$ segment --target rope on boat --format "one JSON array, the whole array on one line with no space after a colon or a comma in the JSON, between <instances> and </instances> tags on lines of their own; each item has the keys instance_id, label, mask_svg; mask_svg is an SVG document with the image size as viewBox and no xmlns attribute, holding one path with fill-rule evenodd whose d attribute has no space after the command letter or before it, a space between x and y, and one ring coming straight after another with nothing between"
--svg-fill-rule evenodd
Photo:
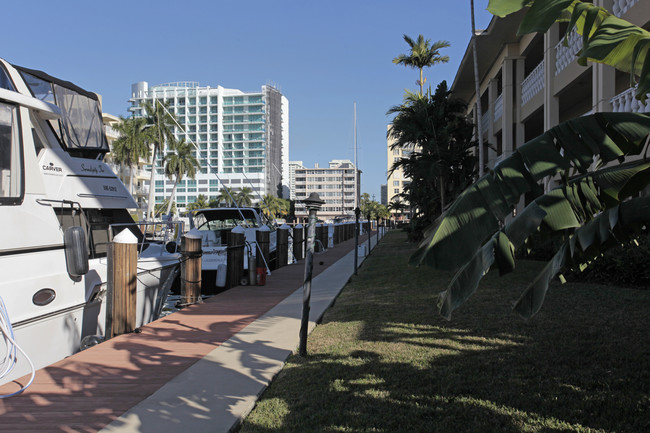
<instances>
[{"instance_id":1,"label":"rope on boat","mask_svg":"<svg viewBox=\"0 0 650 433\"><path fill-rule=\"evenodd\" d=\"M4 358L1 362L2 369L0 372L0 378L4 377L10 373L16 365L17 355L17 351L22 353L30 365L31 371L31 376L27 384L25 385L19 390L10 394L0 395L0 398L8 398L20 394L31 385L35 377L35 368L31 360L25 351L19 346L15 340L12 326L2 297L0 297L0 334L4 340L7 350Z\"/></svg>"}]
</instances>

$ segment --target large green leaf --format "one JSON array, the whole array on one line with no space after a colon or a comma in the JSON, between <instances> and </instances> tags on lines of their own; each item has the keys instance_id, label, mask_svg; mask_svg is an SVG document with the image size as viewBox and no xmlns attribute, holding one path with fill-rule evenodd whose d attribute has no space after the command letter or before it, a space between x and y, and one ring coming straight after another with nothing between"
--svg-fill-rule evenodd
<instances>
[{"instance_id":1,"label":"large green leaf","mask_svg":"<svg viewBox=\"0 0 650 433\"><path fill-rule=\"evenodd\" d=\"M557 188L536 199L506 225L502 231L497 231L491 237L456 274L447 289L441 293L440 314L449 319L452 311L462 305L476 290L481 279L496 261L501 274L512 271L515 265L514 253L529 237L540 229L549 234L578 227L586 221L592 227L581 230L577 238L584 252L596 235L604 239L603 231L607 232L610 226L602 226L606 222L614 226L618 219L609 214L598 224L594 224L592 217L606 207L617 205L621 201L639 192L650 182L650 160L641 160L617 166L609 167L572 179L568 185ZM544 275L554 276L557 272L556 268L564 263L564 258L558 258L556 262L548 266L544 271ZM534 286L541 285L539 290L544 288L545 277L536 278ZM572 245L570 250L572 255L576 245Z\"/></svg>"},{"instance_id":2,"label":"large green leaf","mask_svg":"<svg viewBox=\"0 0 650 433\"><path fill-rule=\"evenodd\" d=\"M522 195L538 189L537 182L547 176L558 174L568 178L571 170L585 172L596 156L605 164L627 155L639 155L644 148L645 139L650 132L650 117L637 113L598 113L565 122L521 146L493 170L487 173L459 196L449 208L425 234L425 238L411 260L412 264L427 264L442 270L457 270L474 257L475 252L500 228ZM549 215L546 222L557 230L577 226L586 214L598 207L590 195L585 206L582 200L565 200L566 196L579 196L590 193L588 185L579 185L561 193L555 192L538 203ZM607 195L617 202L617 190ZM574 207L577 212L566 212Z\"/></svg>"},{"instance_id":3,"label":"large green leaf","mask_svg":"<svg viewBox=\"0 0 650 433\"><path fill-rule=\"evenodd\" d=\"M629 240L639 233L644 224L650 223L650 196L645 196L627 201L601 214L593 220L576 230L574 236L564 243L538 276L525 290L512 308L526 319L531 317L539 311L545 298L551 279L570 261L574 263L594 259L601 251L600 245L607 242L618 243ZM578 239L577 247L571 248L571 243Z\"/></svg>"},{"instance_id":4,"label":"large green leaf","mask_svg":"<svg viewBox=\"0 0 650 433\"><path fill-rule=\"evenodd\" d=\"M583 47L579 54L578 62L585 66L588 61L606 64L631 74L631 82L637 77L639 79L636 97L644 102L650 89L650 58L647 53L650 48L650 32L617 17L602 8L589 3L576 0L533 0L529 1L515 0L490 0L487 10L495 15L502 17L528 7L529 8L520 25L519 34L538 32L546 32L555 21L570 21L565 37L574 29L583 36Z\"/></svg>"}]
</instances>

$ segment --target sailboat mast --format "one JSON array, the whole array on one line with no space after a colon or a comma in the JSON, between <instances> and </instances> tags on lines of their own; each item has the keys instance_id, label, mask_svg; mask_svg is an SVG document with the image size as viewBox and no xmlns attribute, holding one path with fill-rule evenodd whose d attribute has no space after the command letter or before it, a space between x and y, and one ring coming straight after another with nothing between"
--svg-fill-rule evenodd
<instances>
[{"instance_id":1,"label":"sailboat mast","mask_svg":"<svg viewBox=\"0 0 650 433\"><path fill-rule=\"evenodd\" d=\"M353 105L354 109L354 157L355 175L354 184L355 192L354 190L355 199L355 204L354 208L356 209L359 205L359 195L358 186L359 188L358 181L359 177L358 176L358 170L357 147L357 123L356 104L356 100Z\"/></svg>"}]
</instances>

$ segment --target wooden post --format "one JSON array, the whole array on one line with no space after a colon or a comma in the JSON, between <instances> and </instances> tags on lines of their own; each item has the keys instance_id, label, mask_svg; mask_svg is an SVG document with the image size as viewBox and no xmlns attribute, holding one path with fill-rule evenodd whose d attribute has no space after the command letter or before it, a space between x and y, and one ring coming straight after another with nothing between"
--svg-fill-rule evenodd
<instances>
[{"instance_id":1,"label":"wooden post","mask_svg":"<svg viewBox=\"0 0 650 433\"><path fill-rule=\"evenodd\" d=\"M304 245L304 230L302 225L298 223L293 229L293 254L297 261L302 260L304 256L303 257Z\"/></svg>"},{"instance_id":2,"label":"wooden post","mask_svg":"<svg viewBox=\"0 0 650 433\"><path fill-rule=\"evenodd\" d=\"M244 267L244 259L248 260L244 256L245 238L244 229L240 226L233 228L228 235L227 252L227 287L230 288L234 287L240 284Z\"/></svg>"},{"instance_id":3,"label":"wooden post","mask_svg":"<svg viewBox=\"0 0 650 433\"><path fill-rule=\"evenodd\" d=\"M122 334L134 331L136 327L136 302L137 280L137 239L129 229L125 229L113 238L113 242L108 244L107 267L107 298L105 331L106 339Z\"/></svg>"},{"instance_id":4,"label":"wooden post","mask_svg":"<svg viewBox=\"0 0 650 433\"><path fill-rule=\"evenodd\" d=\"M256 260L257 268L263 268L270 267L269 259L270 259L269 249L270 241L270 230L268 226L264 225L257 230L256 233L257 250L256 251Z\"/></svg>"},{"instance_id":5,"label":"wooden post","mask_svg":"<svg viewBox=\"0 0 650 433\"><path fill-rule=\"evenodd\" d=\"M288 249L289 229L290 227L284 223L277 231L277 268L279 268L287 265L288 261Z\"/></svg>"},{"instance_id":6,"label":"wooden post","mask_svg":"<svg viewBox=\"0 0 650 433\"><path fill-rule=\"evenodd\" d=\"M181 265L181 305L190 305L201 301L202 279L201 275L202 263L202 236L198 230L193 229L181 237L181 250L183 258Z\"/></svg>"}]
</instances>

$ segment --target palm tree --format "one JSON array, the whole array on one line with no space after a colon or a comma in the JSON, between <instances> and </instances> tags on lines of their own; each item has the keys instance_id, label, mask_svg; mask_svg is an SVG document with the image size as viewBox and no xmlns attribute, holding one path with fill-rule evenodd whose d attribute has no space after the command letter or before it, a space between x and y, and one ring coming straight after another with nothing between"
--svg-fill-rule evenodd
<instances>
[{"instance_id":1,"label":"palm tree","mask_svg":"<svg viewBox=\"0 0 650 433\"><path fill-rule=\"evenodd\" d=\"M167 215L171 210L171 204L174 199L178 183L182 180L185 175L191 178L195 178L196 172L200 169L200 165L193 153L194 147L189 143L185 142L182 138L180 141L173 141L169 142L169 147L172 152L167 154L164 159L165 165L165 174L170 180L174 179L174 184L167 208Z\"/></svg>"},{"instance_id":2,"label":"palm tree","mask_svg":"<svg viewBox=\"0 0 650 433\"><path fill-rule=\"evenodd\" d=\"M448 63L449 57L440 55L439 50L450 46L449 41L438 41L431 45L431 39L424 39L423 35L419 35L416 41L415 41L405 34L403 37L410 48L410 55L402 54L392 60L394 64L402 64L405 66L419 69L420 78L417 82L420 87L420 95L423 95L423 87L426 80L423 76L423 68L432 66L439 63Z\"/></svg>"},{"instance_id":3,"label":"palm tree","mask_svg":"<svg viewBox=\"0 0 650 433\"><path fill-rule=\"evenodd\" d=\"M164 147L165 142L172 143L174 139L173 131L176 123L175 118L161 101L155 100L153 105L147 102L142 103L146 116L149 134L148 135L150 140L153 145L152 166L150 181L149 199L147 213L147 218L152 218L154 207L154 180L156 167L156 156Z\"/></svg>"},{"instance_id":4,"label":"palm tree","mask_svg":"<svg viewBox=\"0 0 650 433\"><path fill-rule=\"evenodd\" d=\"M282 211L282 205L277 197L269 194L265 194L262 198L260 205L262 206L262 211L267 218L271 220L276 218Z\"/></svg>"},{"instance_id":5,"label":"palm tree","mask_svg":"<svg viewBox=\"0 0 650 433\"><path fill-rule=\"evenodd\" d=\"M234 204L234 200L236 195L235 191L231 188L227 187L222 187L219 192L219 194L217 198L217 203L220 204L225 202L227 206L231 206Z\"/></svg>"},{"instance_id":6,"label":"palm tree","mask_svg":"<svg viewBox=\"0 0 650 433\"><path fill-rule=\"evenodd\" d=\"M121 166L128 166L130 171L129 186L129 192L133 195L133 184L135 168L138 164L140 158L148 158L150 150L147 141L147 134L145 129L146 123L146 119L140 118L130 118L126 119L120 115L120 122L113 127L121 134L114 142L111 152L113 161Z\"/></svg>"},{"instance_id":7,"label":"palm tree","mask_svg":"<svg viewBox=\"0 0 650 433\"><path fill-rule=\"evenodd\" d=\"M475 85L476 103L477 125L477 130L479 150L479 160L478 164L479 170L479 177L483 175L484 167L484 158L483 131L481 119L482 117L482 111L480 93L480 79L478 69L478 63L477 44L475 24L474 0L471 0L471 24L472 34L471 38L473 57Z\"/></svg>"},{"instance_id":8,"label":"palm tree","mask_svg":"<svg viewBox=\"0 0 650 433\"><path fill-rule=\"evenodd\" d=\"M209 207L210 205L208 201L206 196L202 194L199 194L195 201L187 205L186 209L189 210L199 209L203 209Z\"/></svg>"},{"instance_id":9,"label":"palm tree","mask_svg":"<svg viewBox=\"0 0 650 433\"><path fill-rule=\"evenodd\" d=\"M252 204L252 194L253 190L251 188L247 187L243 187L240 191L238 191L236 198L239 207L250 207Z\"/></svg>"},{"instance_id":10,"label":"palm tree","mask_svg":"<svg viewBox=\"0 0 650 433\"><path fill-rule=\"evenodd\" d=\"M388 134L394 141L390 149L413 149L408 158L400 158L393 165L392 171L401 167L412 182L404 188L409 195L408 202L419 211L427 215L428 221L432 222L438 208L441 214L449 201L468 185L472 175L474 159L470 154L470 149L473 145L472 138L473 126L463 115L465 106L462 102L451 98L445 80L438 85L433 96L428 92L424 95L410 94L402 105L391 108L387 114L396 114Z\"/></svg>"}]
</instances>

